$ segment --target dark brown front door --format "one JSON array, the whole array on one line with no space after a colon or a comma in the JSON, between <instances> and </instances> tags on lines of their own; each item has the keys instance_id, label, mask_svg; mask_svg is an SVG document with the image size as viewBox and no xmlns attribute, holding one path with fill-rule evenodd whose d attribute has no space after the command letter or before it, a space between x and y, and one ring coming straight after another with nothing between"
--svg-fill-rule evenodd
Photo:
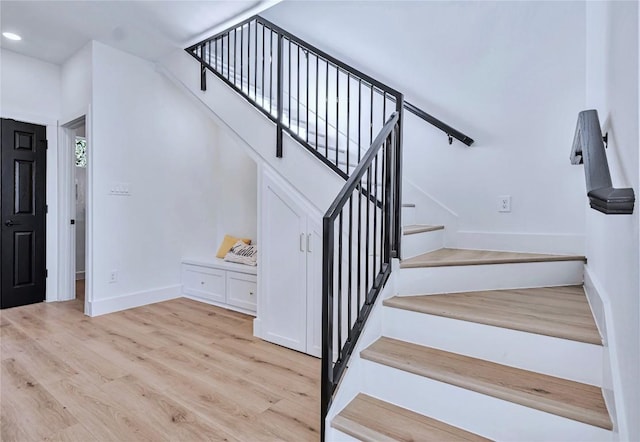
<instances>
[{"instance_id":1,"label":"dark brown front door","mask_svg":"<svg viewBox=\"0 0 640 442\"><path fill-rule=\"evenodd\" d=\"M0 240L0 309L30 304L43 301L46 294L46 241L46 152L47 144L45 127L2 118L1 122L0 189L0 227L1 231Z\"/></svg>"}]
</instances>

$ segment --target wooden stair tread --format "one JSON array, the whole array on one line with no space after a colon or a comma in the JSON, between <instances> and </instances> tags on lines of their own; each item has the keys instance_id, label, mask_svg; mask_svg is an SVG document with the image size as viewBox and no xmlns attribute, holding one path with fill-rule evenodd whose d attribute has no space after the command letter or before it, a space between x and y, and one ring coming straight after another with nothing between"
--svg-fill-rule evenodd
<instances>
[{"instance_id":1,"label":"wooden stair tread","mask_svg":"<svg viewBox=\"0 0 640 442\"><path fill-rule=\"evenodd\" d=\"M523 253L479 250L442 248L438 250L413 257L402 261L400 265L401 268L413 268L447 266L475 265L492 264L519 263L539 262L562 261L585 261L585 256Z\"/></svg>"},{"instance_id":2,"label":"wooden stair tread","mask_svg":"<svg viewBox=\"0 0 640 442\"><path fill-rule=\"evenodd\" d=\"M403 408L364 394L358 394L332 421L331 426L341 431L364 442L411 441L485 441L489 440L477 435Z\"/></svg>"},{"instance_id":3,"label":"wooden stair tread","mask_svg":"<svg viewBox=\"0 0 640 442\"><path fill-rule=\"evenodd\" d=\"M435 231L444 229L444 226L436 225L423 225L417 224L415 225L408 225L403 227L403 235L409 235L427 232Z\"/></svg>"},{"instance_id":4,"label":"wooden stair tread","mask_svg":"<svg viewBox=\"0 0 640 442\"><path fill-rule=\"evenodd\" d=\"M383 301L385 306L483 324L582 342L598 345L602 345L602 340L596 325L583 288L578 286L484 291L444 294L436 295L398 296Z\"/></svg>"},{"instance_id":5,"label":"wooden stair tread","mask_svg":"<svg viewBox=\"0 0 640 442\"><path fill-rule=\"evenodd\" d=\"M361 357L375 362L500 399L606 429L611 430L612 424L604 402L601 390L597 387L511 367L491 362L389 338L383 337L361 352Z\"/></svg>"}]
</instances>

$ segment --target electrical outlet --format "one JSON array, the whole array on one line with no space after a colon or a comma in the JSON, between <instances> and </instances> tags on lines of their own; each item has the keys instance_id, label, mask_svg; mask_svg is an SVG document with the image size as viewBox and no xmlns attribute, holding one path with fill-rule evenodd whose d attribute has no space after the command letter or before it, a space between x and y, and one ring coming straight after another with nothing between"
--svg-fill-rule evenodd
<instances>
[{"instance_id":1,"label":"electrical outlet","mask_svg":"<svg viewBox=\"0 0 640 442\"><path fill-rule=\"evenodd\" d=\"M110 273L109 279L109 283L113 283L117 282L118 278L118 271L116 270L112 270Z\"/></svg>"},{"instance_id":2,"label":"electrical outlet","mask_svg":"<svg viewBox=\"0 0 640 442\"><path fill-rule=\"evenodd\" d=\"M498 199L498 211L501 212L511 212L511 196L509 195L505 195L503 196L499 196Z\"/></svg>"}]
</instances>

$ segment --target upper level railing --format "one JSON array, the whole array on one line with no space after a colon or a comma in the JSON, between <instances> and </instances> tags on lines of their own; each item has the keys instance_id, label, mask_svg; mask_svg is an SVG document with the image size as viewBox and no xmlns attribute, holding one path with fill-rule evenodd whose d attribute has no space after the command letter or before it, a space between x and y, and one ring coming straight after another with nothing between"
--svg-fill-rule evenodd
<instances>
[{"instance_id":1,"label":"upper level railing","mask_svg":"<svg viewBox=\"0 0 640 442\"><path fill-rule=\"evenodd\" d=\"M396 109L396 104L402 94L298 38L262 17L255 16L185 50L201 62L201 88L206 90L206 70L210 71L239 93L277 125L276 156L283 156L283 131L288 134L345 179L350 175L388 118Z\"/></svg>"},{"instance_id":2,"label":"upper level railing","mask_svg":"<svg viewBox=\"0 0 640 442\"><path fill-rule=\"evenodd\" d=\"M587 110L579 113L570 159L573 164L584 164L587 192L591 208L606 214L633 214L635 196L632 188L613 188L597 111L593 110Z\"/></svg>"}]
</instances>

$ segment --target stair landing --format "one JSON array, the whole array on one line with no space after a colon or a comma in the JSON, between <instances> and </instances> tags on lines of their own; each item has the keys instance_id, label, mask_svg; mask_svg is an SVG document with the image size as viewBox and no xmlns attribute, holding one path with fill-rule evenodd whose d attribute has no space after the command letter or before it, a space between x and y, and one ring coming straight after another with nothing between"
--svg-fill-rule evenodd
<instances>
[{"instance_id":1,"label":"stair landing","mask_svg":"<svg viewBox=\"0 0 640 442\"><path fill-rule=\"evenodd\" d=\"M479 265L494 264L523 263L561 261L586 261L585 256L571 255L563 255L541 254L510 252L480 250L460 249L443 248L438 250L413 257L402 261L400 265L401 268L411 268L453 266Z\"/></svg>"},{"instance_id":2,"label":"stair landing","mask_svg":"<svg viewBox=\"0 0 640 442\"><path fill-rule=\"evenodd\" d=\"M441 441L486 441L490 440L477 435L375 398L364 394L358 394L332 421L331 426L364 442L417 441L432 442Z\"/></svg>"},{"instance_id":3,"label":"stair landing","mask_svg":"<svg viewBox=\"0 0 640 442\"><path fill-rule=\"evenodd\" d=\"M383 301L385 306L483 324L566 339L598 345L602 342L583 288L579 286L567 286L555 287L469 292L436 295L398 296Z\"/></svg>"}]
</instances>

